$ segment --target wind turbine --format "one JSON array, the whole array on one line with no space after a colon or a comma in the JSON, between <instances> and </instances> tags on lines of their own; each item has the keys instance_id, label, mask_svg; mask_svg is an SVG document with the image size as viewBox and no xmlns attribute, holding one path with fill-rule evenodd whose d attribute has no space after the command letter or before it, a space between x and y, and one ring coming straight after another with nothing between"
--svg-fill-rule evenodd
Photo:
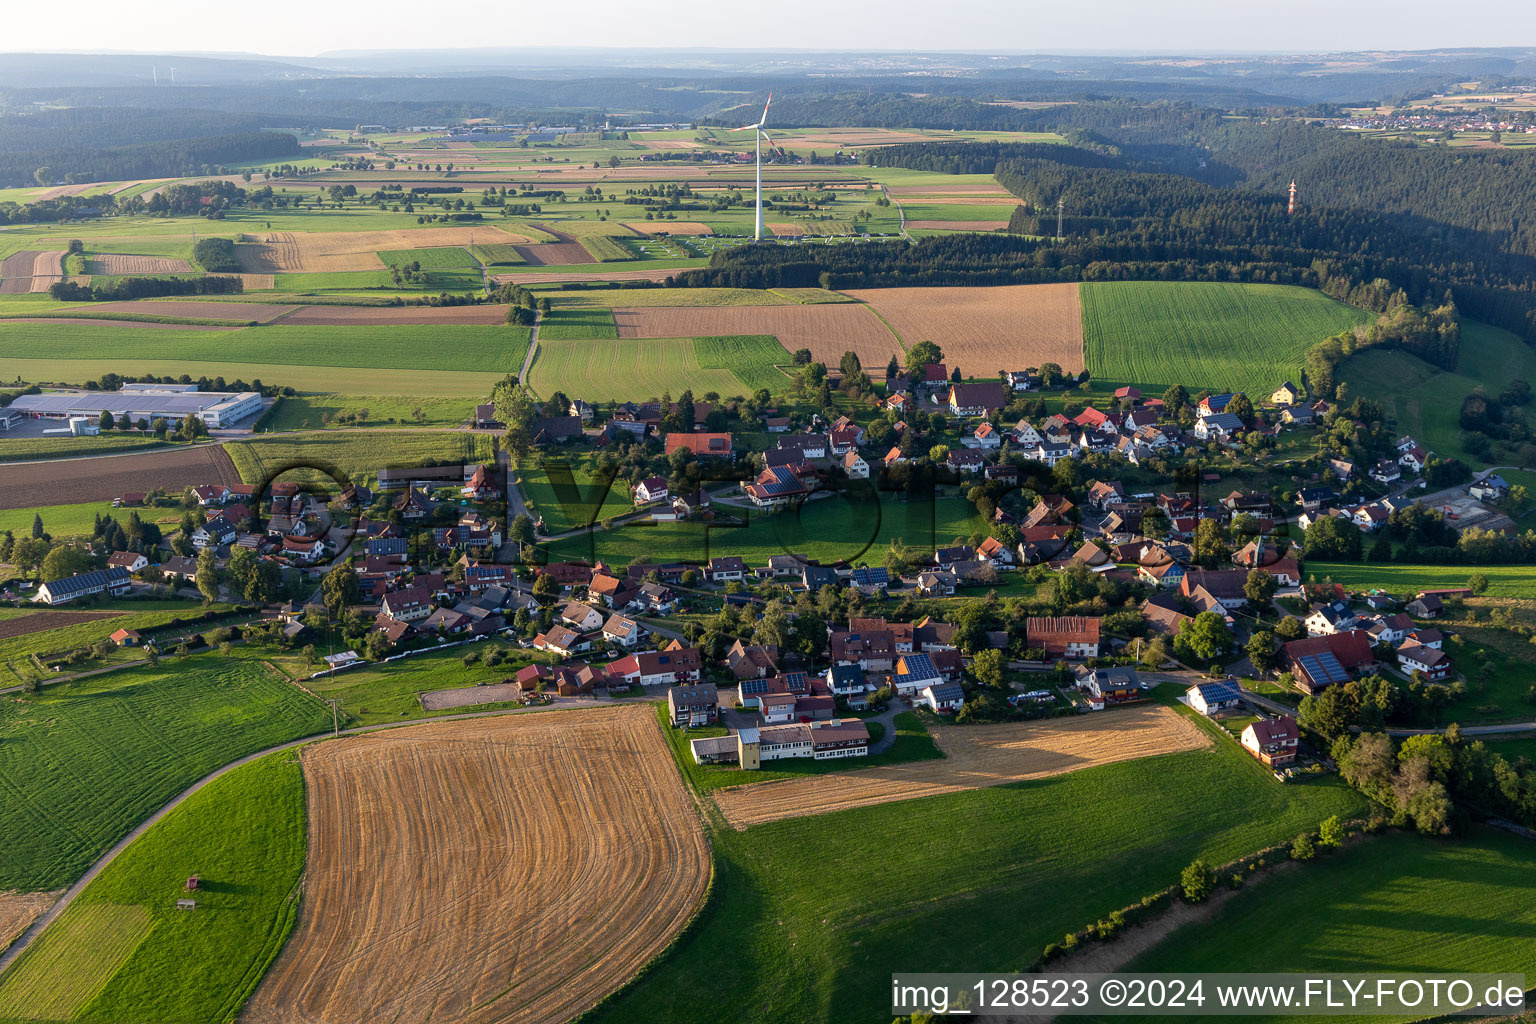
<instances>
[{"instance_id":1,"label":"wind turbine","mask_svg":"<svg viewBox=\"0 0 1536 1024\"><path fill-rule=\"evenodd\" d=\"M172 65L169 69L170 73L170 80L172 85L176 84L175 83L175 69Z\"/></svg>"},{"instance_id":2,"label":"wind turbine","mask_svg":"<svg viewBox=\"0 0 1536 1024\"><path fill-rule=\"evenodd\" d=\"M755 134L756 150L756 206L754 240L761 240L763 231L762 161L762 144L765 140L777 151L782 154L782 150L774 144L773 140L764 128L772 95L771 91L766 101L763 114L759 122L741 127L733 130L738 131L754 130Z\"/></svg>"}]
</instances>

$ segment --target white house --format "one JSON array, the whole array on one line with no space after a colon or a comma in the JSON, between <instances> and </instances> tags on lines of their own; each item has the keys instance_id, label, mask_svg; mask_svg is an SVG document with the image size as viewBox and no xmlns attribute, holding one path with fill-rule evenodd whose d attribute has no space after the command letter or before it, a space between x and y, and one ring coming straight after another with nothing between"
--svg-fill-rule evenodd
<instances>
[{"instance_id":1,"label":"white house","mask_svg":"<svg viewBox=\"0 0 1536 1024\"><path fill-rule=\"evenodd\" d=\"M851 450L841 459L841 466L849 478L859 480L868 479L870 474L868 463L862 458L856 450Z\"/></svg>"},{"instance_id":2,"label":"white house","mask_svg":"<svg viewBox=\"0 0 1536 1024\"><path fill-rule=\"evenodd\" d=\"M561 621L569 624L572 628L584 632L595 630L602 626L605 620L604 613L595 607L579 602L570 602L561 609L559 617Z\"/></svg>"},{"instance_id":3,"label":"white house","mask_svg":"<svg viewBox=\"0 0 1536 1024\"><path fill-rule=\"evenodd\" d=\"M919 693L915 703L925 705L937 713L955 712L964 704L964 693L959 683L939 683L924 686Z\"/></svg>"},{"instance_id":4,"label":"white house","mask_svg":"<svg viewBox=\"0 0 1536 1024\"><path fill-rule=\"evenodd\" d=\"M1216 682L1197 684L1188 688L1186 695L1188 705L1203 715L1210 716L1219 711L1231 710L1241 706L1241 691L1238 683L1229 679Z\"/></svg>"},{"instance_id":5,"label":"white house","mask_svg":"<svg viewBox=\"0 0 1536 1024\"><path fill-rule=\"evenodd\" d=\"M630 648L640 640L640 627L636 622L624 616L613 615L602 625L602 635L606 640Z\"/></svg>"},{"instance_id":6,"label":"white house","mask_svg":"<svg viewBox=\"0 0 1536 1024\"><path fill-rule=\"evenodd\" d=\"M668 484L664 478L658 476L644 479L634 487L634 503L638 505L649 504L666 500L669 496Z\"/></svg>"}]
</instances>

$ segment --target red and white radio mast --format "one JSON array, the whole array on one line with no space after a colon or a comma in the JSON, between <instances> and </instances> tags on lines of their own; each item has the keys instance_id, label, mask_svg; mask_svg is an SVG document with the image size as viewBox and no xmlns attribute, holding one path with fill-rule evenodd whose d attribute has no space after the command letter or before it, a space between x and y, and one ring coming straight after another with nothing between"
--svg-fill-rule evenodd
<instances>
[{"instance_id":1,"label":"red and white radio mast","mask_svg":"<svg viewBox=\"0 0 1536 1024\"><path fill-rule=\"evenodd\" d=\"M1297 187L1293 178L1289 186L1289 190L1288 215L1294 215L1296 204L1296 197Z\"/></svg>"}]
</instances>

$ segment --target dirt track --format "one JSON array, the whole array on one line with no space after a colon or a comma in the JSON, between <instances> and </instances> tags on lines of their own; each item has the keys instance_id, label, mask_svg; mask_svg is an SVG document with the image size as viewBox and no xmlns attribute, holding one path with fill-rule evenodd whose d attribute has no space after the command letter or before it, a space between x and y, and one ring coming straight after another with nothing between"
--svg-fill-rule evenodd
<instances>
[{"instance_id":1,"label":"dirt track","mask_svg":"<svg viewBox=\"0 0 1536 1024\"><path fill-rule=\"evenodd\" d=\"M431 1021L435 1024L567 1021L625 982L683 927L704 892L711 871L708 844L649 705L609 709L563 711L413 726L322 743L304 754L309 813L309 857L300 923L241 1017L249 1024Z\"/></svg>"},{"instance_id":2,"label":"dirt track","mask_svg":"<svg viewBox=\"0 0 1536 1024\"><path fill-rule=\"evenodd\" d=\"M189 486L207 483L236 484L242 482L223 446L205 445L118 456L58 460L46 462L0 464L0 509L5 509L111 500L127 492L144 492L159 486L176 495Z\"/></svg>"},{"instance_id":3,"label":"dirt track","mask_svg":"<svg viewBox=\"0 0 1536 1024\"><path fill-rule=\"evenodd\" d=\"M944 725L935 729L935 739L946 758L730 788L716 792L714 799L728 822L738 829L777 820L998 785L1067 773L1078 769L1159 754L1203 748L1210 742L1203 732L1172 710L1153 705L1136 705L1102 713L1031 722L968 726Z\"/></svg>"}]
</instances>

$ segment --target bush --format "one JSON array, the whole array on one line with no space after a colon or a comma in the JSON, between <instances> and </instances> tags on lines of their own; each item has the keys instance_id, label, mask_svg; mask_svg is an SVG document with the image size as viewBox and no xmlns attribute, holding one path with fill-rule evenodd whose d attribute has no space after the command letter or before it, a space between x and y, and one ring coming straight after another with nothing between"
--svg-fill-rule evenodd
<instances>
[{"instance_id":1,"label":"bush","mask_svg":"<svg viewBox=\"0 0 1536 1024\"><path fill-rule=\"evenodd\" d=\"M1304 833L1293 840L1290 847L1290 855L1293 860L1304 861L1312 859L1316 852L1312 837L1308 834Z\"/></svg>"},{"instance_id":2,"label":"bush","mask_svg":"<svg viewBox=\"0 0 1536 1024\"><path fill-rule=\"evenodd\" d=\"M239 272L241 268L236 256L235 246L231 239L211 237L199 240L193 248L192 261L208 272Z\"/></svg>"},{"instance_id":3,"label":"bush","mask_svg":"<svg viewBox=\"0 0 1536 1024\"><path fill-rule=\"evenodd\" d=\"M1212 894L1216 881L1215 871L1202 859L1197 859L1185 868L1181 874L1180 881L1181 889L1185 900L1191 903L1202 902Z\"/></svg>"}]
</instances>

